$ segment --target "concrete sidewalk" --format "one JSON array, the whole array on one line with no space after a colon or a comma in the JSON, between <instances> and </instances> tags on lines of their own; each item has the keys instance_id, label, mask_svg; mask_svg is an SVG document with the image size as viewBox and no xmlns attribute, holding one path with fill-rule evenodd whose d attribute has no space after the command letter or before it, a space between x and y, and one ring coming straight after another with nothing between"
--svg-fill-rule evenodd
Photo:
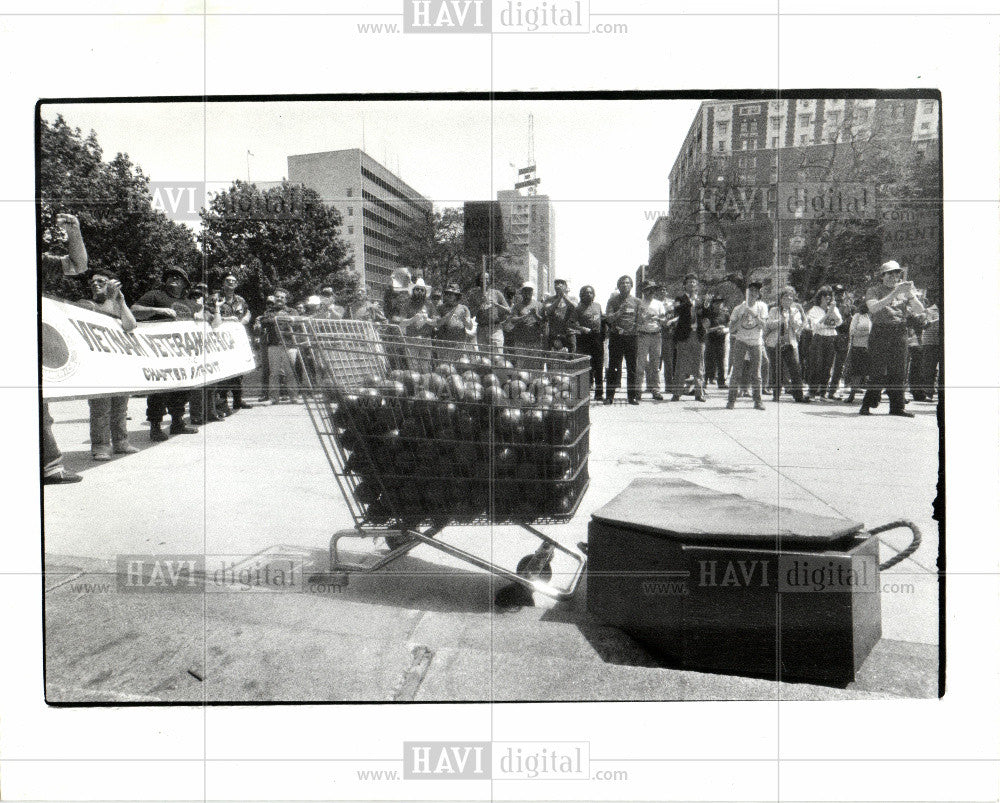
<instances>
[{"instance_id":1,"label":"concrete sidewalk","mask_svg":"<svg viewBox=\"0 0 1000 803\"><path fill-rule=\"evenodd\" d=\"M878 524L905 517L918 523L925 539L917 554L883 574L883 638L851 688L839 689L677 670L658 666L628 635L590 619L585 610L586 586L568 604L537 600L538 607L497 614L490 604L499 584L492 576L424 546L374 576L353 575L345 588L314 593L251 590L226 592L122 594L114 590L114 555L137 553L248 556L268 550L294 556L322 571L329 535L353 525L303 406L259 407L153 446L142 422L145 400L131 402L133 440L144 451L103 464L89 461L86 402L54 403L55 434L71 469L84 472L84 483L45 489L47 659L49 701L116 700L231 700L746 699L935 696L937 679L937 528L931 513L936 490L938 437L933 406L911 405L917 418L861 417L844 403L780 404L755 412L747 402L728 412L721 394L702 404L689 402L591 407L591 487L573 521L546 531L568 545L585 539L589 515L638 476L669 475L776 504ZM448 541L510 567L534 545L517 528L449 528ZM884 534L883 561L909 542L905 529ZM555 562L556 579L568 568Z\"/></svg>"}]
</instances>

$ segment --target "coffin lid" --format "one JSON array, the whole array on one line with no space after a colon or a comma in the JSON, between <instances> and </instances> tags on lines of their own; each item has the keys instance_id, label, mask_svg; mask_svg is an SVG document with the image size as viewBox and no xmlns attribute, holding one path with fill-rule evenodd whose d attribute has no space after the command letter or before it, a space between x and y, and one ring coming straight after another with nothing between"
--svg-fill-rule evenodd
<instances>
[{"instance_id":1,"label":"coffin lid","mask_svg":"<svg viewBox=\"0 0 1000 803\"><path fill-rule=\"evenodd\" d=\"M860 531L863 524L839 517L819 515L746 498L738 494L721 492L682 479L646 477L635 479L618 495L591 515L594 519L688 542L722 542L776 546L776 539L786 546L821 545L844 538Z\"/></svg>"}]
</instances>

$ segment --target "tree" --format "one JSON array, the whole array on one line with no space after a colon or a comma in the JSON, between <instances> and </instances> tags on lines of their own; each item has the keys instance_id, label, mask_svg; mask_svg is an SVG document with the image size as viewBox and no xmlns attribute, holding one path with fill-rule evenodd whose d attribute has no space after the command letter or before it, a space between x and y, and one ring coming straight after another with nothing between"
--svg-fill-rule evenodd
<instances>
[{"instance_id":1,"label":"tree","mask_svg":"<svg viewBox=\"0 0 1000 803\"><path fill-rule=\"evenodd\" d=\"M889 118L877 117L868 125L847 119L827 147L785 168L801 181L818 181L835 185L839 183L864 183L873 193L874 216L864 220L822 215L808 220L801 228L803 247L796 253L790 280L800 289L811 295L820 285L838 282L854 288L862 288L871 280L873 269L888 257L901 258L890 243L892 232L885 222L888 210L925 211L936 217L940 213L940 164L912 146L910 141L891 136ZM920 275L916 277L922 285L935 284L935 276L940 270L940 255L932 256L928 258L917 258L913 266Z\"/></svg>"},{"instance_id":2,"label":"tree","mask_svg":"<svg viewBox=\"0 0 1000 803\"><path fill-rule=\"evenodd\" d=\"M230 271L240 280L241 291L255 313L263 310L265 297L279 286L287 290L294 299L313 294L336 273L347 268L351 262L350 248L340 237L341 217L335 208L324 205L317 191L285 181L279 186L262 191L255 185L236 180L228 189L213 196L201 215L203 226L200 239L206 262L206 272L210 282L218 282Z\"/></svg>"},{"instance_id":3,"label":"tree","mask_svg":"<svg viewBox=\"0 0 1000 803\"><path fill-rule=\"evenodd\" d=\"M461 208L448 207L416 219L396 232L400 242L398 253L399 260L410 268L415 276L422 276L430 286L441 288L451 282L457 282L463 288L471 286L481 268L465 250L464 235L464 214Z\"/></svg>"},{"instance_id":4,"label":"tree","mask_svg":"<svg viewBox=\"0 0 1000 803\"><path fill-rule=\"evenodd\" d=\"M169 220L163 212L153 208L148 179L126 154L119 153L111 162L104 163L102 150L93 131L84 137L79 128L72 129L60 114L51 124L41 120L39 200L42 249L63 253L54 220L59 212L77 214L87 248L90 268L113 271L121 280L126 298L133 300L159 283L163 270L168 267L179 267L191 272L199 271L201 261L192 230L182 224ZM41 287L43 293L72 298L86 294L85 280L63 277L59 282Z\"/></svg>"}]
</instances>

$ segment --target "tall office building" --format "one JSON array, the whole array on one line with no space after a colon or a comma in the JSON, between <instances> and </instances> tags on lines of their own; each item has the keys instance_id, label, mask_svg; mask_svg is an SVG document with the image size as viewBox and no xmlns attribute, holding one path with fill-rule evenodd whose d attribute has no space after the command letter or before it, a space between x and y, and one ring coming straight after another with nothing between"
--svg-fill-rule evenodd
<instances>
[{"instance_id":1,"label":"tall office building","mask_svg":"<svg viewBox=\"0 0 1000 803\"><path fill-rule=\"evenodd\" d=\"M379 298L389 284L392 271L405 266L399 259L397 230L432 212L432 203L393 173L358 148L288 156L288 176L290 181L300 183L317 191L325 203L336 208L342 217L342 237L352 247L355 268L361 275L369 291Z\"/></svg>"},{"instance_id":2,"label":"tall office building","mask_svg":"<svg viewBox=\"0 0 1000 803\"><path fill-rule=\"evenodd\" d=\"M805 222L781 219L775 238L772 222L789 186L842 182L878 187L927 166L933 178L939 158L939 103L933 99L905 98L804 98L712 101L701 103L669 174L669 220L657 222L650 234L650 267L660 279L675 285L686 270L694 269L711 282L720 279L728 270L725 246L705 227L704 200L707 192L728 191L727 235L739 239L740 256L754 260L762 267L770 266L775 277L785 275L804 243ZM894 258L913 267L930 287L941 266L940 239L940 206L934 203L913 203L901 198L877 197L874 201L885 258Z\"/></svg>"},{"instance_id":3,"label":"tall office building","mask_svg":"<svg viewBox=\"0 0 1000 803\"><path fill-rule=\"evenodd\" d=\"M497 196L503 220L506 243L505 255L509 266L519 271L524 280L534 282L538 287L538 296L552 291L555 277L554 212L549 196L536 194L523 194L519 189L498 191Z\"/></svg>"}]
</instances>

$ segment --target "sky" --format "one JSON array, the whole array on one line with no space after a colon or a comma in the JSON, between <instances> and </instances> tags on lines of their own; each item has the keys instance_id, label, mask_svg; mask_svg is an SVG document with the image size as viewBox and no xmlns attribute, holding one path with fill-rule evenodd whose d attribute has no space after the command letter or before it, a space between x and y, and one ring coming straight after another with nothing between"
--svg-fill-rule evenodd
<instances>
[{"instance_id":1,"label":"sky","mask_svg":"<svg viewBox=\"0 0 1000 803\"><path fill-rule=\"evenodd\" d=\"M594 285L601 299L612 292L616 279L648 261L647 236L658 214L666 214L669 171L700 103L692 100L647 100L637 101L550 100L544 101L307 101L188 103L54 104L43 107L42 116L50 121L60 112L71 126L95 131L107 160L124 151L152 181L177 182L207 181L209 192L248 177L254 181L277 181L287 176L287 155L360 147L438 206L460 206L466 200L494 199L498 190L512 188L517 168L528 164L528 119L534 115L534 148L540 192L551 197L555 213L555 276L567 279L574 294L584 283Z\"/></svg>"}]
</instances>

